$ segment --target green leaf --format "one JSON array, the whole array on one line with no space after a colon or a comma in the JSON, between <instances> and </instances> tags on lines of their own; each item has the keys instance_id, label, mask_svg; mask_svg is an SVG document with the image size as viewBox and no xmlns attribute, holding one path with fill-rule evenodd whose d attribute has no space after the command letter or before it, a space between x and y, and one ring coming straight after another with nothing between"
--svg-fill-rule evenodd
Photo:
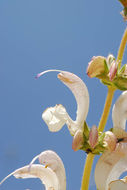
<instances>
[{"instance_id":1,"label":"green leaf","mask_svg":"<svg viewBox=\"0 0 127 190\"><path fill-rule=\"evenodd\" d=\"M103 73L107 73L105 74L109 73L109 70L106 60L104 60L104 64L105 72Z\"/></svg>"},{"instance_id":2,"label":"green leaf","mask_svg":"<svg viewBox=\"0 0 127 190\"><path fill-rule=\"evenodd\" d=\"M118 73L118 75L123 74L125 70L126 66L125 64L120 70Z\"/></svg>"},{"instance_id":3,"label":"green leaf","mask_svg":"<svg viewBox=\"0 0 127 190\"><path fill-rule=\"evenodd\" d=\"M98 136L99 142L99 144L103 145L104 137L105 137L105 133L99 132L99 138Z\"/></svg>"},{"instance_id":4,"label":"green leaf","mask_svg":"<svg viewBox=\"0 0 127 190\"><path fill-rule=\"evenodd\" d=\"M84 128L83 133L87 139L89 136L89 134L90 130L86 122L84 122L84 125L83 130Z\"/></svg>"},{"instance_id":5,"label":"green leaf","mask_svg":"<svg viewBox=\"0 0 127 190\"><path fill-rule=\"evenodd\" d=\"M118 89L123 91L127 90L127 78L125 77L119 76L114 80L114 84Z\"/></svg>"}]
</instances>

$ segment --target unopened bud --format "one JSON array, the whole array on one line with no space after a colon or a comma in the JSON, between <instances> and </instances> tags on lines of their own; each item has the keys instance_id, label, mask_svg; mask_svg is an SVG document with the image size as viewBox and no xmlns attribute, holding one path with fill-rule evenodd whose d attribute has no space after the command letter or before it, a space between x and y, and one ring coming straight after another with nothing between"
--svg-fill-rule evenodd
<instances>
[{"instance_id":1,"label":"unopened bud","mask_svg":"<svg viewBox=\"0 0 127 190\"><path fill-rule=\"evenodd\" d=\"M83 144L83 132L81 130L77 130L79 131L76 131L75 136L74 134L72 145L72 149L75 151L79 150L82 146Z\"/></svg>"},{"instance_id":2,"label":"unopened bud","mask_svg":"<svg viewBox=\"0 0 127 190\"><path fill-rule=\"evenodd\" d=\"M106 59L107 64L110 70L111 64L115 61L115 57L111 54L110 53Z\"/></svg>"},{"instance_id":3,"label":"unopened bud","mask_svg":"<svg viewBox=\"0 0 127 190\"><path fill-rule=\"evenodd\" d=\"M106 58L102 56L95 56L97 57L93 57L92 59L88 64L87 71L87 75L91 78L95 77L104 73L105 71L105 64Z\"/></svg>"},{"instance_id":4,"label":"unopened bud","mask_svg":"<svg viewBox=\"0 0 127 190\"><path fill-rule=\"evenodd\" d=\"M124 7L127 7L127 0L119 0Z\"/></svg>"},{"instance_id":5,"label":"unopened bud","mask_svg":"<svg viewBox=\"0 0 127 190\"><path fill-rule=\"evenodd\" d=\"M117 72L117 68L118 68L117 64L114 60L111 64L109 72L109 79L112 81L115 77Z\"/></svg>"},{"instance_id":6,"label":"unopened bud","mask_svg":"<svg viewBox=\"0 0 127 190\"><path fill-rule=\"evenodd\" d=\"M96 126L95 125L91 127L93 128L90 129L89 138L89 143L92 148L93 148L97 145L98 141L98 131Z\"/></svg>"},{"instance_id":7,"label":"unopened bud","mask_svg":"<svg viewBox=\"0 0 127 190\"><path fill-rule=\"evenodd\" d=\"M113 135L115 134L110 131L106 131L108 132L105 132L104 143L105 143L107 148L111 151L114 151L116 147L117 139L115 135Z\"/></svg>"}]
</instances>

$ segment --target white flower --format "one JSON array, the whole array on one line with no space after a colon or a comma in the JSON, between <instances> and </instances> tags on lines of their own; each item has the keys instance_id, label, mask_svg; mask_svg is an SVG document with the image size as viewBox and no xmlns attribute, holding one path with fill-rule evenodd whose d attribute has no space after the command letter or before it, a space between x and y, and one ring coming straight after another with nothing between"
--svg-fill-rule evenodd
<instances>
[{"instance_id":1,"label":"white flower","mask_svg":"<svg viewBox=\"0 0 127 190\"><path fill-rule=\"evenodd\" d=\"M71 90L74 95L77 102L77 116L75 121L72 120L66 110L63 106L59 104L54 107L50 107L45 110L42 115L43 120L45 121L48 126L49 130L53 132L59 131L63 126L66 123L71 134L72 135L76 135L74 134L78 131L76 130L83 130L83 126L84 122L86 119L89 107L89 96L87 88L85 84L79 77L72 73L64 71L54 70L60 72L58 75L58 78ZM53 71L51 70L47 71L46 71L39 74L38 77L42 75L46 72Z\"/></svg>"},{"instance_id":2,"label":"white flower","mask_svg":"<svg viewBox=\"0 0 127 190\"><path fill-rule=\"evenodd\" d=\"M125 179L123 180L119 180L119 178L123 172L127 171L127 134L125 131L127 115L127 91L124 91L118 99L113 107L112 115L113 121L113 131L116 136L118 140L117 141L116 147L114 151L105 151L100 158L96 166L95 173L95 181L98 189L101 190L123 190L127 189L127 183Z\"/></svg>"},{"instance_id":3,"label":"white flower","mask_svg":"<svg viewBox=\"0 0 127 190\"><path fill-rule=\"evenodd\" d=\"M46 73L51 71L55 71L59 72L58 77L72 92L77 102L77 114L76 119L74 122L71 118L67 112L64 106L60 104L55 105L57 106L47 108L43 113L42 116L43 119L47 125L50 131L55 132L59 131L64 125L65 124L66 124L72 136L74 136L72 146L73 150L76 151L82 146L83 140L83 130L84 122L86 119L88 113L89 105L89 96L87 88L85 84L79 77L72 73L64 71L56 70L47 70L37 75L37 78Z\"/></svg>"},{"instance_id":4,"label":"white flower","mask_svg":"<svg viewBox=\"0 0 127 190\"><path fill-rule=\"evenodd\" d=\"M65 169L62 161L58 155L54 152L50 150L46 151L45 151L40 154L33 159L30 164L16 170L3 179L0 184L1 184L9 177L13 175L14 177L19 178L40 178L40 179L45 186L46 190L66 190L66 180ZM40 164L33 164L33 163L38 157Z\"/></svg>"},{"instance_id":5,"label":"white flower","mask_svg":"<svg viewBox=\"0 0 127 190\"><path fill-rule=\"evenodd\" d=\"M126 176L124 179L112 181L109 185L109 190L127 190L127 183Z\"/></svg>"},{"instance_id":6,"label":"white flower","mask_svg":"<svg viewBox=\"0 0 127 190\"><path fill-rule=\"evenodd\" d=\"M127 113L127 91L126 91L124 92L123 92L116 102L114 106L113 107L112 115L113 123L114 128L119 128L125 130L126 125Z\"/></svg>"}]
</instances>

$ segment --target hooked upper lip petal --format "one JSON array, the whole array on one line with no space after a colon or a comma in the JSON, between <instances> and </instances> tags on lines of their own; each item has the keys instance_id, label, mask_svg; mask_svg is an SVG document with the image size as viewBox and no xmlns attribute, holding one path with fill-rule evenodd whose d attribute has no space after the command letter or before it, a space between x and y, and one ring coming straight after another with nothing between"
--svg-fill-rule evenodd
<instances>
[{"instance_id":1,"label":"hooked upper lip petal","mask_svg":"<svg viewBox=\"0 0 127 190\"><path fill-rule=\"evenodd\" d=\"M67 77L62 73L60 73L57 75L60 80L64 82L70 83L74 83L74 81Z\"/></svg>"}]
</instances>

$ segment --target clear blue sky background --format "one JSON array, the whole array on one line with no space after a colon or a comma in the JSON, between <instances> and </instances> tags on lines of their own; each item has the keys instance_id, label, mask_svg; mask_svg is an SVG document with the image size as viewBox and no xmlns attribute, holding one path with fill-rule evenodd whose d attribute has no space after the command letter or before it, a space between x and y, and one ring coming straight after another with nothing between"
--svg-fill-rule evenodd
<instances>
[{"instance_id":1,"label":"clear blue sky background","mask_svg":"<svg viewBox=\"0 0 127 190\"><path fill-rule=\"evenodd\" d=\"M87 119L87 122L90 127L94 124L98 124L106 95L107 89L97 79L89 79L86 74L87 63L91 60L92 56L100 55L107 56L110 52L116 56L117 52L126 24L123 20L120 14L122 7L118 1L110 0L98 0L94 1L84 0L0 0L0 95L0 162L0 180L14 170L27 164L31 161L34 156L47 149L51 149L57 152L62 159L66 168L67 184L67 190L80 190L81 179L86 155L83 151L74 152L71 147L72 145L72 138L69 133L66 126L59 133L53 133L49 132L47 127L41 118L42 112L48 107L60 103L64 105L71 116L75 120L76 112L76 102L70 91L58 80L55 73L49 73L37 80L35 78L36 74L47 69L59 69L69 71L75 73L83 79L88 87L90 98L90 107ZM21 190L25 189L36 190L41 190L42 186L40 181L35 179L31 180L17 180L11 176L0 188L2 190ZM90 185L90 190L95 190L94 177L94 167L93 169ZM111 128L112 124L111 113L107 124L107 128ZM117 91L115 95L115 100L121 92ZM124 59L127 60L127 55Z\"/></svg>"}]
</instances>

